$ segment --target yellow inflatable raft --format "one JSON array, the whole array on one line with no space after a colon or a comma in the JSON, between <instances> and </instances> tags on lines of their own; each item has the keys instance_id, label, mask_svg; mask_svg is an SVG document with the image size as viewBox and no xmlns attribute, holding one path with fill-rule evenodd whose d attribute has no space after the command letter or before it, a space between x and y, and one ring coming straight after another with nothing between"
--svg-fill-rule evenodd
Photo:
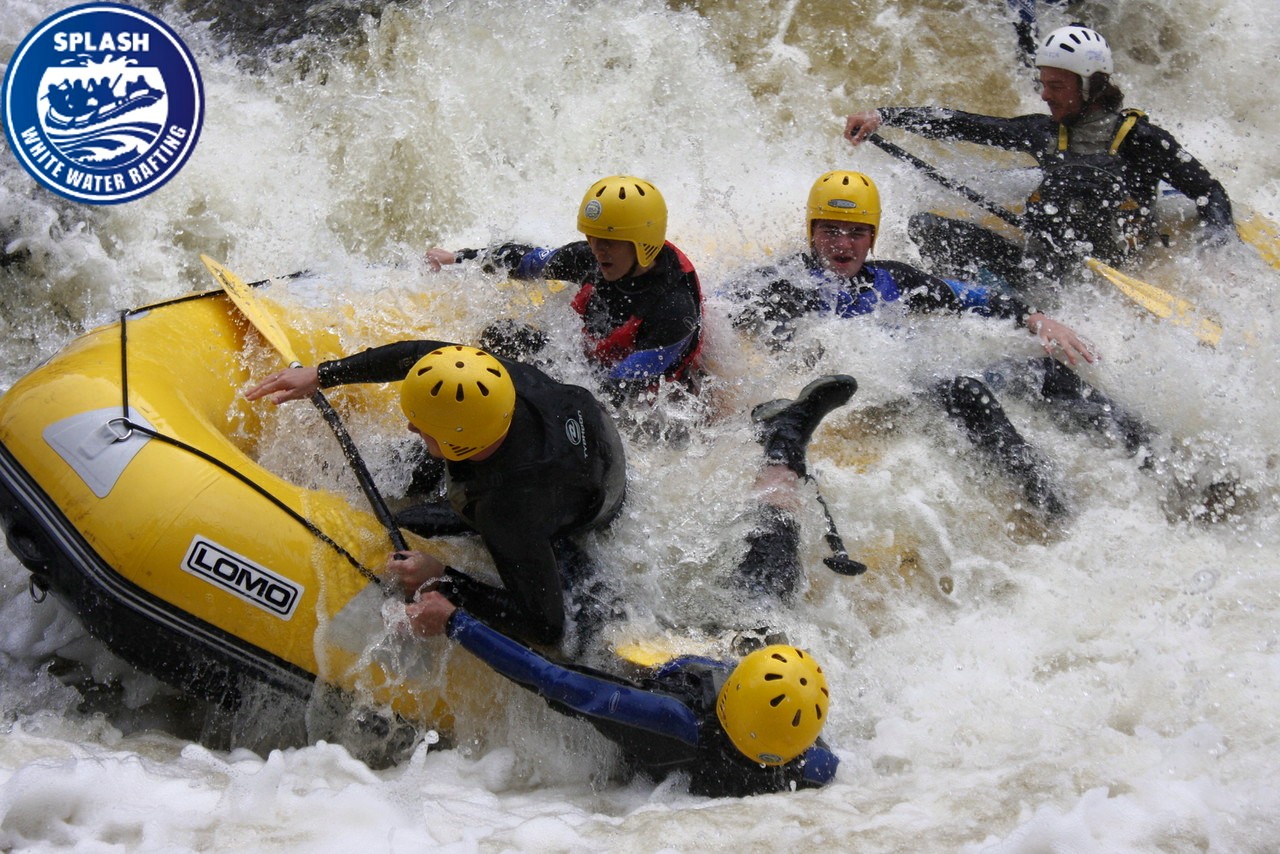
<instances>
[{"instance_id":1,"label":"yellow inflatable raft","mask_svg":"<svg viewBox=\"0 0 1280 854\"><path fill-rule=\"evenodd\" d=\"M417 724L439 728L451 724L440 645L398 643L382 622L383 591L373 575L391 549L386 530L369 511L330 491L300 488L260 466L251 455L260 416L239 394L249 380L242 353L252 332L222 291L211 291L125 313L118 322L86 333L0 397L0 515L9 548L31 572L33 592L50 591L74 611L88 630L128 662L184 690L229 704L237 703L245 677L306 698L318 681L351 693ZM331 357L310 337L292 342L303 361Z\"/></svg>"}]
</instances>

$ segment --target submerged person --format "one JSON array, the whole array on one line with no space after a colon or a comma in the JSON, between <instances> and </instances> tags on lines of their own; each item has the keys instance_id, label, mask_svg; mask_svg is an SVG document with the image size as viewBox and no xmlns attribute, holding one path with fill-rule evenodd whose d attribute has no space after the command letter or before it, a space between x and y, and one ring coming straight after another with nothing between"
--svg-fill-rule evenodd
<instances>
[{"instance_id":1,"label":"submerged person","mask_svg":"<svg viewBox=\"0 0 1280 854\"><path fill-rule=\"evenodd\" d=\"M1023 243L1014 242L978 225L929 213L917 214L910 219L910 235L935 273L978 280L984 268L1023 292L1036 286L1038 275L1053 285L1083 257L1094 256L1114 265L1154 237L1153 215L1161 180L1194 201L1200 225L1199 240L1207 245L1221 245L1232 239L1234 224L1230 201L1222 185L1165 130L1155 125L1139 110L1123 109L1123 94L1112 80L1113 58L1107 40L1090 28L1073 25L1054 30L1042 41L1035 55L1041 97L1050 114L1002 118L932 107L888 107L848 115L844 135L856 146L882 126L896 127L933 139L956 140L1029 153L1043 170L1042 182L1028 201Z\"/></svg>"},{"instance_id":2,"label":"submerged person","mask_svg":"<svg viewBox=\"0 0 1280 854\"><path fill-rule=\"evenodd\" d=\"M659 781L673 773L687 773L690 793L714 797L735 797L823 786L833 781L839 761L819 736L828 716L829 690L821 666L805 651L789 645L770 645L749 654L734 666L708 658L685 656L675 658L638 679L627 679L599 670L551 661L497 632L438 591L424 591L406 606L411 632L420 637L447 636L506 678L539 695L556 711L585 721L618 746L628 770Z\"/></svg>"},{"instance_id":3,"label":"submerged person","mask_svg":"<svg viewBox=\"0 0 1280 854\"><path fill-rule=\"evenodd\" d=\"M696 386L703 335L703 300L696 269L684 253L666 239L667 206L659 190L646 179L620 175L603 178L590 186L578 207L577 228L587 239L551 249L510 242L480 250L431 249L426 256L433 269L476 258L487 272L500 271L515 279L555 279L581 283L571 305L582 318L588 358L605 369L610 387L622 393L647 390L662 380ZM546 340L534 330L496 323L485 332L491 349L522 358L533 355Z\"/></svg>"},{"instance_id":4,"label":"submerged person","mask_svg":"<svg viewBox=\"0 0 1280 854\"><path fill-rule=\"evenodd\" d=\"M1048 463L1013 426L989 383L1011 388L1018 380L1034 399L1051 403L1074 420L1119 437L1131 454L1149 441L1149 428L1085 382L1058 358L1072 365L1098 358L1091 345L1070 328L1007 294L936 277L902 262L869 260L881 223L880 197L875 183L863 173L838 170L820 176L810 190L806 213L808 248L780 262L745 274L735 287L741 307L733 316L734 325L767 339L778 349L793 338L797 321L808 314L855 318L871 314L884 305L899 303L912 312L973 313L1012 320L1038 337L1049 356L1034 361L1020 371L992 372L983 377L962 376L937 384L933 390L949 415L963 426L971 441L1017 481L1029 503L1051 517L1062 515L1068 507L1049 471Z\"/></svg>"},{"instance_id":5,"label":"submerged person","mask_svg":"<svg viewBox=\"0 0 1280 854\"><path fill-rule=\"evenodd\" d=\"M401 404L411 431L420 436L432 458L443 460L449 507L412 508L397 521L425 536L473 532L480 536L501 578L502 587L491 585L421 552L401 553L400 562L433 576L457 603L500 630L529 643L555 644L566 634L566 590L575 609L578 644L601 618L602 598L595 593L599 578L574 536L606 525L617 515L625 496L626 462L618 430L600 402L584 388L555 381L539 369L463 345L429 340L397 342L313 367L286 368L245 393L249 401L269 397L275 404L309 397L321 388L348 383L401 382Z\"/></svg>"}]
</instances>

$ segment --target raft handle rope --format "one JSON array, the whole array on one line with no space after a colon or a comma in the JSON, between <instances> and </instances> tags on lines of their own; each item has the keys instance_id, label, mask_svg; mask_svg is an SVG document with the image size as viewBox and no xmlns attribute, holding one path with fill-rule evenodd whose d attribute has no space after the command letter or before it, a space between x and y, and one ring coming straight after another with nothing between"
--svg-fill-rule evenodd
<instances>
[{"instance_id":1,"label":"raft handle rope","mask_svg":"<svg viewBox=\"0 0 1280 854\"><path fill-rule=\"evenodd\" d=\"M120 442L136 432L188 452L233 476L268 500L301 525L310 533L348 561L361 575L375 583L381 583L381 579L342 546L322 531L318 526L286 504L266 488L223 461L202 450L182 441L133 422L129 418L127 318L131 312L121 310L120 319L122 416L111 420L108 424L124 424L129 431L115 440Z\"/></svg>"}]
</instances>

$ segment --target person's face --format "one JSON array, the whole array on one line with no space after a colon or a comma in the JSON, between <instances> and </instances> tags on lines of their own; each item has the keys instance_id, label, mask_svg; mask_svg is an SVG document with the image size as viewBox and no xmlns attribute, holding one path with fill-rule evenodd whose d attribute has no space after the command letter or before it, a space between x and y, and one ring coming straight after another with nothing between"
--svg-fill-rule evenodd
<instances>
[{"instance_id":1,"label":"person's face","mask_svg":"<svg viewBox=\"0 0 1280 854\"><path fill-rule=\"evenodd\" d=\"M586 239L599 266L604 280L611 282L619 280L627 276L637 264L637 255L634 244L627 240L605 239L588 235Z\"/></svg>"},{"instance_id":2,"label":"person's face","mask_svg":"<svg viewBox=\"0 0 1280 854\"><path fill-rule=\"evenodd\" d=\"M816 220L813 225L812 245L814 253L824 268L840 276L852 277L861 270L873 242L874 230L871 225L828 220Z\"/></svg>"},{"instance_id":3,"label":"person's face","mask_svg":"<svg viewBox=\"0 0 1280 854\"><path fill-rule=\"evenodd\" d=\"M1054 121L1063 122L1080 114L1084 106L1081 89L1081 78L1073 72L1063 69L1042 66L1039 70L1039 86L1041 99L1048 105L1051 117Z\"/></svg>"},{"instance_id":4,"label":"person's face","mask_svg":"<svg viewBox=\"0 0 1280 854\"><path fill-rule=\"evenodd\" d=\"M430 456L437 459L446 459L441 451L439 443L435 439L419 430L412 422L407 422L407 429L422 439L426 446Z\"/></svg>"}]
</instances>

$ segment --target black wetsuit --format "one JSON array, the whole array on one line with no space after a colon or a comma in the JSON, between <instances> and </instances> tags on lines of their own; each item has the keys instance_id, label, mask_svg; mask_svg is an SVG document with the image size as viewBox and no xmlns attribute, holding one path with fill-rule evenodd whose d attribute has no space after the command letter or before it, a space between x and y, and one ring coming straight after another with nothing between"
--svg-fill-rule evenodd
<instances>
[{"instance_id":1,"label":"black wetsuit","mask_svg":"<svg viewBox=\"0 0 1280 854\"><path fill-rule=\"evenodd\" d=\"M515 279L548 278L581 283L572 305L583 318L588 356L608 369L609 379L617 385L646 388L659 379L690 380L695 377L703 330L701 289L696 272L688 258L668 241L659 252L651 270L612 282L605 281L587 242L579 241L552 250L519 244L505 244L482 252L482 264L489 270L501 269Z\"/></svg>"},{"instance_id":2,"label":"black wetsuit","mask_svg":"<svg viewBox=\"0 0 1280 854\"><path fill-rule=\"evenodd\" d=\"M1056 278L1066 269L1063 263L1088 253L1113 263L1151 237L1151 215L1162 180L1195 202L1198 215L1212 239L1223 241L1234 229L1230 201L1222 185L1167 132L1133 110L1135 120L1115 143L1126 123L1128 112L1093 113L1061 125L1045 114L1000 118L940 108L879 108L882 123L934 139L957 140L1029 153L1044 171L1043 183L1028 203L1029 250L1031 261ZM910 234L939 272L949 275L972 274L982 265L1016 285L1027 276L1026 253L1019 246L973 224L922 213L911 219Z\"/></svg>"},{"instance_id":3,"label":"black wetsuit","mask_svg":"<svg viewBox=\"0 0 1280 854\"><path fill-rule=\"evenodd\" d=\"M624 496L626 467L622 443L614 423L598 401L584 388L557 382L536 368L504 359L516 390L516 404L509 433L497 451L484 461L447 461L449 503L460 518L483 538L504 585L500 589L450 568L439 589L454 603L469 610L492 625L527 642L550 644L560 639L565 627L564 587L585 582L576 576L588 572L575 561L581 554L566 537L609 522L620 508ZM400 381L421 357L449 342L406 340L319 365L320 383L325 387L346 383Z\"/></svg>"},{"instance_id":4,"label":"black wetsuit","mask_svg":"<svg viewBox=\"0 0 1280 854\"><path fill-rule=\"evenodd\" d=\"M703 658L681 657L661 666L642 679L629 681L608 673L579 666L553 663L502 635L463 610L455 611L446 627L447 635L508 679L542 696L556 711L585 720L619 746L630 769L659 781L674 771L688 773L691 793L716 797L735 797L824 786L834 779L839 760L820 739L796 759L780 766L764 766L747 759L732 745L716 717L715 705L719 690L732 669L728 664Z\"/></svg>"},{"instance_id":5,"label":"black wetsuit","mask_svg":"<svg viewBox=\"0 0 1280 854\"><path fill-rule=\"evenodd\" d=\"M867 262L855 276L848 278L831 274L809 253L796 253L776 264L760 268L740 278L731 290L741 306L733 315L733 325L767 336L776 345L790 339L796 319L809 314L825 314L848 318L873 313L880 304L900 302L913 312L926 313L941 311L956 313L969 311L984 315L1008 318L1021 325L1034 310L1019 299L1000 291L939 278L905 263L890 261Z\"/></svg>"}]
</instances>

